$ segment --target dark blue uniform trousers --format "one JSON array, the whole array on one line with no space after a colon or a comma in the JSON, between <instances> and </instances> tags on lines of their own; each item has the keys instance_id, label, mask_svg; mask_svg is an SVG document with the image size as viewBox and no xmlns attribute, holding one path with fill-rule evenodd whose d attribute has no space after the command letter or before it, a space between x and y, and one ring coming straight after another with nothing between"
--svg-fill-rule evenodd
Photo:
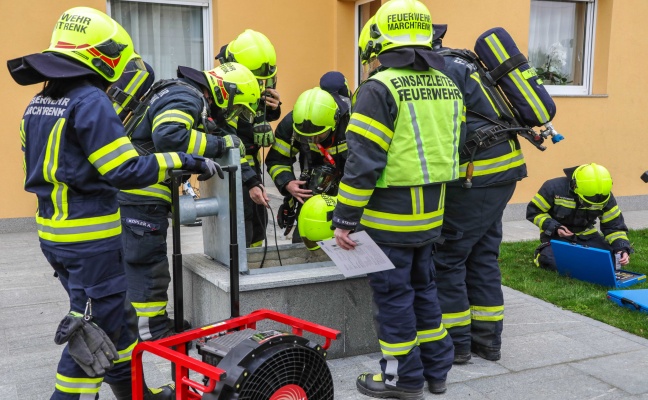
<instances>
[{"instance_id":1,"label":"dark blue uniform trousers","mask_svg":"<svg viewBox=\"0 0 648 400\"><path fill-rule=\"evenodd\" d=\"M141 340L156 340L167 334L172 327L172 323L166 310L168 299L168 290L171 279L167 254L167 233L169 225L168 217L170 206L149 204L151 205L121 205L121 213L123 230L122 239L124 246L126 265L126 275L128 279L128 299L133 305L137 313L139 336Z\"/></svg>"},{"instance_id":2,"label":"dark blue uniform trousers","mask_svg":"<svg viewBox=\"0 0 648 400\"><path fill-rule=\"evenodd\" d=\"M463 354L470 353L471 343L492 350L500 350L503 319L492 321L476 319L468 313L468 319L465 325L453 326L446 320L446 314L466 312L473 306L482 307L500 307L503 314L503 295L501 287L501 275L498 261L499 249L502 239L502 220L503 212L515 189L516 181L504 185L466 189L454 186L447 188L444 217L444 243L438 245L434 258L437 271L438 297L447 327L455 347L455 352Z\"/></svg>"},{"instance_id":3,"label":"dark blue uniform trousers","mask_svg":"<svg viewBox=\"0 0 648 400\"><path fill-rule=\"evenodd\" d=\"M396 247L381 245L379 246L397 268L369 274L369 283L373 290L374 314L377 332L383 351L383 357L380 362L382 372L386 384L408 389L419 389L423 387L425 380L445 380L452 365L454 354L451 340L441 323L441 312L437 298L433 257L434 244L430 244L420 247ZM390 355L385 353L385 344L397 346L413 341L419 345L413 345L410 351L402 355ZM421 340L420 333L428 333L428 338Z\"/></svg>"},{"instance_id":4,"label":"dark blue uniform trousers","mask_svg":"<svg viewBox=\"0 0 648 400\"><path fill-rule=\"evenodd\" d=\"M133 309L126 301L126 290L127 286L124 271L123 253L121 249L105 252L89 257L63 257L43 249L43 253L56 272L70 299L70 310L84 314L88 298L92 298L92 321L105 331L115 345L120 355L120 359L105 375L104 381L110 384L131 382L131 364L130 359L132 349L137 342L137 336ZM71 393L70 389L83 383L76 382L64 382L72 378L89 378L69 354L66 344L57 368L57 384L62 384L62 390L56 389L51 399L60 400L93 399L99 395Z\"/></svg>"}]
</instances>

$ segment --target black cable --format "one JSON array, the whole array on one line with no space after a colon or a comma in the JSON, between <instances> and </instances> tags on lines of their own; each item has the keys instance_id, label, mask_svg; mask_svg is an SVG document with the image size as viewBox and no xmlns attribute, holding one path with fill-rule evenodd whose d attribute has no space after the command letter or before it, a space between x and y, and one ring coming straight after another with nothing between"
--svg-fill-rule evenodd
<instances>
[{"instance_id":1,"label":"black cable","mask_svg":"<svg viewBox=\"0 0 648 400\"><path fill-rule=\"evenodd\" d=\"M275 245L277 252L279 262L280 266L283 266L278 246L277 233L274 214L271 207L269 209L272 217L274 232L275 241ZM261 267L259 268L262 268L263 262L264 260L262 260ZM265 251L264 253L264 258L265 260Z\"/></svg>"}]
</instances>

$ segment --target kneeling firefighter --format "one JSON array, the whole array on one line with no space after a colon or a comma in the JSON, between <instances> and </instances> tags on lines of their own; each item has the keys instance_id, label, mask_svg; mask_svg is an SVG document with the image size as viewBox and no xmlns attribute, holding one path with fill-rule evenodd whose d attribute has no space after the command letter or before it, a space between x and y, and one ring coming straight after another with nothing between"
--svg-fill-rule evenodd
<instances>
[{"instance_id":1,"label":"kneeling firefighter","mask_svg":"<svg viewBox=\"0 0 648 400\"><path fill-rule=\"evenodd\" d=\"M629 254L633 252L627 235L628 231L621 211L612 192L612 179L608 170L600 165L593 163L564 169L565 176L547 180L528 204L526 213L527 219L539 228L541 245L535 250L534 261L537 266L550 270L556 271L556 263L550 241L555 240L581 244L590 247L606 250L618 256L620 265L627 265L630 260ZM595 226L598 219L600 230Z\"/></svg>"},{"instance_id":2,"label":"kneeling firefighter","mask_svg":"<svg viewBox=\"0 0 648 400\"><path fill-rule=\"evenodd\" d=\"M285 234L289 233L304 201L315 194L335 195L346 163L347 146L345 133L349 119L349 107L348 87L344 78L339 72L328 72L323 78L318 87L303 92L296 101L293 111L285 116L276 129L276 140L266 158L266 165L269 173L280 193L284 195L284 202L280 208L277 217L279 226L286 229ZM296 160L298 155L301 172L298 180L295 175L292 166ZM297 231L293 235L293 243L302 242Z\"/></svg>"}]
</instances>

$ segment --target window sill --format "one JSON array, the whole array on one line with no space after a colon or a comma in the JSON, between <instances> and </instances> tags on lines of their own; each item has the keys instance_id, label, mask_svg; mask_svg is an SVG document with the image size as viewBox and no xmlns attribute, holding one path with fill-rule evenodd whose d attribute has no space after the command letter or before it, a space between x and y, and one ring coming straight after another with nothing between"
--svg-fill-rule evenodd
<instances>
[{"instance_id":1,"label":"window sill","mask_svg":"<svg viewBox=\"0 0 648 400\"><path fill-rule=\"evenodd\" d=\"M551 94L552 99L553 98L607 98L610 96L607 94L591 94L587 95L581 94Z\"/></svg>"}]
</instances>

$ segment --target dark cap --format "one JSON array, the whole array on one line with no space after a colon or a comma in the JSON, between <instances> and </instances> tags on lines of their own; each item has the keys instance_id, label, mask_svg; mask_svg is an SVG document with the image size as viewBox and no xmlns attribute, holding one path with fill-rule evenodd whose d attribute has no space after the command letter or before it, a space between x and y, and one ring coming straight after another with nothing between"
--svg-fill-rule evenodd
<instances>
[{"instance_id":1,"label":"dark cap","mask_svg":"<svg viewBox=\"0 0 648 400\"><path fill-rule=\"evenodd\" d=\"M343 74L337 71L329 71L321 77L319 86L324 90L332 94L336 93L342 96L349 97L351 96L348 85L347 81Z\"/></svg>"},{"instance_id":2,"label":"dark cap","mask_svg":"<svg viewBox=\"0 0 648 400\"><path fill-rule=\"evenodd\" d=\"M7 61L7 66L12 77L16 83L25 86L43 82L52 79L60 79L73 78L85 76L96 76L101 77L96 72L80 63L64 56L49 52L44 53L37 53L14 59Z\"/></svg>"},{"instance_id":3,"label":"dark cap","mask_svg":"<svg viewBox=\"0 0 648 400\"><path fill-rule=\"evenodd\" d=\"M177 74L178 78L185 78L190 80L210 90L210 87L206 77L203 71L200 71L190 67L184 66L179 66L177 70Z\"/></svg>"}]
</instances>

